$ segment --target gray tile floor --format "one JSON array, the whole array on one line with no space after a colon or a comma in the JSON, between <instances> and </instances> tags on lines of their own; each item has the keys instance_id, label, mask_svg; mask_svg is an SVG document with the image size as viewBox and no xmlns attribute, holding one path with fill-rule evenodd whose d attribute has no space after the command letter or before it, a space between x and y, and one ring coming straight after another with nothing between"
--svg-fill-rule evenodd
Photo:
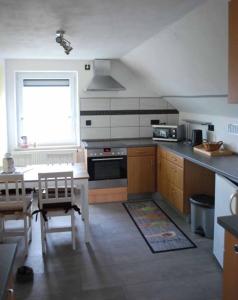
<instances>
[{"instance_id":1,"label":"gray tile floor","mask_svg":"<svg viewBox=\"0 0 238 300\"><path fill-rule=\"evenodd\" d=\"M48 299L87 300L148 300L221 300L222 273L212 254L212 241L190 233L189 225L163 202L159 201L161 206L166 210L173 219L196 244L199 248L171 252L152 254L147 245L124 208L120 203L110 204L90 205L91 243L87 246L83 241L83 228L80 218L78 218L78 234L77 251L72 251L70 233L59 233L48 236L48 252L46 257L42 259L40 238L39 223L33 222L34 227L33 240L31 244L28 258L24 260L22 254L22 243L20 243L15 268L24 264L34 268L34 284L16 284L15 288L17 299L22 300Z\"/></svg>"}]
</instances>

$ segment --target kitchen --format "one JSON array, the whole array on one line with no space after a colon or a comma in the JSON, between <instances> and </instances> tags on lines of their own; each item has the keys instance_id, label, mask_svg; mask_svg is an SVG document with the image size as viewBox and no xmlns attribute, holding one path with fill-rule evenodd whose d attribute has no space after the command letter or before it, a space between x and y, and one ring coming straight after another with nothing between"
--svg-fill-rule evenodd
<instances>
[{"instance_id":1,"label":"kitchen","mask_svg":"<svg viewBox=\"0 0 238 300\"><path fill-rule=\"evenodd\" d=\"M65 299L66 291L69 299L215 299L236 299L237 291L233 292L236 259L229 267L224 267L224 290L223 285L223 270L224 226L231 234L231 246L236 252L236 218L218 220L222 227L216 223L217 217L230 215L230 197L237 189L237 155L212 157L193 151L191 146L181 143L151 140L159 125L166 135L165 124L176 129L178 124L183 125L185 138L191 138L193 129L202 130L203 138L212 141L223 141L225 149L237 153L237 88L228 88L228 57L233 59L229 84L236 87L237 54L227 47L228 35L228 1L223 0L193 1L151 1L145 5L130 1L122 8L117 2L110 4L102 1L101 6L82 3L82 7L66 6L63 2L57 6L53 0L39 8L34 2L28 7L23 3L19 6L13 1L9 7L5 2L1 10L3 23L0 69L0 153L3 158L6 152L11 152L17 167L23 168L27 165L69 163L74 161L87 164L89 191L88 195L89 209L90 243L84 244L84 223L77 217L76 251L72 250L68 234L53 234L47 238L48 247L46 256L42 256L39 220L32 219L33 236L27 258L23 254L23 242L18 238L18 248L12 272L16 299ZM132 209L131 203L146 201L158 204L163 212L163 223L171 219L174 227L169 232L176 231L187 249L177 251L157 252L157 244L150 243L146 226L140 227L137 211ZM214 223L214 240L191 232L189 198L197 193L215 196ZM30 112L24 109L25 99L19 95L26 90L49 84L49 79L71 91L69 101L73 108L69 115L65 105L50 101L42 97ZM100 90L89 85L100 72L112 77L120 84L120 90ZM23 284L16 280L17 269L24 264L34 270L34 281ZM67 55L55 39L58 28L64 28L66 42L72 42L72 51ZM42 128L32 127L25 133L26 125L39 117ZM146 209L156 211L152 216L155 224L158 216L157 205ZM28 14L34 15L38 27L31 26ZM5 20L7 14L22 23ZM48 29L40 26L44 22L50 25ZM71 11L72 19L68 20L67 11ZM64 11L65 15L65 27L61 15ZM27 135L28 141L18 139ZM10 237L4 245L13 242ZM39 140L34 139L37 131ZM60 22L50 22L55 18ZM57 146L49 145L53 141Z\"/></svg>"}]
</instances>

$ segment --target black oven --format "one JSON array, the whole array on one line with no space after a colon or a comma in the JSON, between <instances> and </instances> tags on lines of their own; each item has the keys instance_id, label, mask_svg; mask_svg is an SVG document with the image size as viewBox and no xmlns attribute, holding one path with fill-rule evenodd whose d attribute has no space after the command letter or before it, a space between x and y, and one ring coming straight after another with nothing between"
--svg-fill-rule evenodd
<instances>
[{"instance_id":1,"label":"black oven","mask_svg":"<svg viewBox=\"0 0 238 300\"><path fill-rule=\"evenodd\" d=\"M89 149L87 152L87 158L89 178L89 188L103 188L110 187L127 186L127 148L105 148L103 149Z\"/></svg>"}]
</instances>

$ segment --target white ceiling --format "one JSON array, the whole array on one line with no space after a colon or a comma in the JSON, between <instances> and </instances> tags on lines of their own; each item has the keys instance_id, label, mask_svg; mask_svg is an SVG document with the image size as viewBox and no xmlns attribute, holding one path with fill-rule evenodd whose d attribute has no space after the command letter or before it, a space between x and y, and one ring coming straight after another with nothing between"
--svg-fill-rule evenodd
<instances>
[{"instance_id":1,"label":"white ceiling","mask_svg":"<svg viewBox=\"0 0 238 300\"><path fill-rule=\"evenodd\" d=\"M157 33L166 26L180 18L191 10L196 6L205 1L203 0L19 0L0 0L0 58L67 58L63 50L55 41L55 31L61 28L67 31L65 38L69 39L74 49L69 56L78 59L107 58L119 58Z\"/></svg>"}]
</instances>

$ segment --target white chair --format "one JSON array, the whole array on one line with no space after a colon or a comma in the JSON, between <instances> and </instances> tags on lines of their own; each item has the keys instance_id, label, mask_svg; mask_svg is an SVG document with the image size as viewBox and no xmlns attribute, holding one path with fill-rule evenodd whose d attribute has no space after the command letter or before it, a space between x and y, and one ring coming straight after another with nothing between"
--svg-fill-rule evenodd
<instances>
[{"instance_id":1,"label":"white chair","mask_svg":"<svg viewBox=\"0 0 238 300\"><path fill-rule=\"evenodd\" d=\"M28 253L28 245L32 238L31 215L31 210L33 198L33 191L30 189L25 189L23 175L21 174L0 174L0 185L1 189L0 194L0 241L3 242L5 237L16 236L23 236L25 245L25 255L29 254ZM11 229L6 229L7 221L11 220L23 220L24 224L23 228Z\"/></svg>"},{"instance_id":2,"label":"white chair","mask_svg":"<svg viewBox=\"0 0 238 300\"><path fill-rule=\"evenodd\" d=\"M74 187L73 176L73 172L54 172L50 173L38 173L39 189L39 204L41 228L42 251L44 255L46 252L46 233L63 232L67 231L71 231L72 235L72 246L75 251L76 244L76 238L75 217L74 213L75 203ZM64 216L68 214L71 218L71 226L65 227L53 227L51 228L48 224L48 217Z\"/></svg>"}]
</instances>

